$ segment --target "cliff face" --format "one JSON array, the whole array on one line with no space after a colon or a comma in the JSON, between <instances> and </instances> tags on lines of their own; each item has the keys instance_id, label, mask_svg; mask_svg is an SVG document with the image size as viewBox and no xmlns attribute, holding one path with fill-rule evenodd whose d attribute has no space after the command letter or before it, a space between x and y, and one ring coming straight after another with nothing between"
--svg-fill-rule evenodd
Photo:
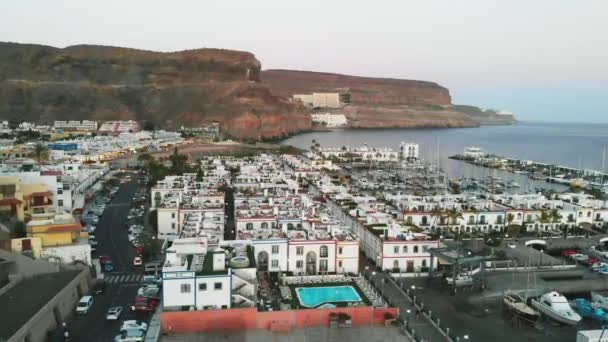
<instances>
[{"instance_id":1,"label":"cliff face","mask_svg":"<svg viewBox=\"0 0 608 342\"><path fill-rule=\"evenodd\" d=\"M181 124L194 125L212 121L222 122L228 134L243 139L277 138L295 132L310 128L310 117L296 104L273 95L267 86L260 82L260 63L251 53L214 49L201 49L169 53L163 53L122 48L95 46L73 46L61 49L46 46L0 43L0 118L39 121L50 121L60 119L91 119L95 120L130 119L153 122L162 126L173 127Z\"/></svg>"},{"instance_id":2,"label":"cliff face","mask_svg":"<svg viewBox=\"0 0 608 342\"><path fill-rule=\"evenodd\" d=\"M268 83L272 92L286 97L290 97L295 94L309 94L315 92L345 92L351 94L351 105L338 112L345 114L352 127L363 128L401 127L406 128L415 127L472 127L484 124L510 124L514 122L513 116L499 115L492 111L484 111L474 106L458 106L452 105L449 90L435 83L423 81L378 78L360 77L327 73L286 70L264 70L261 76L263 82Z\"/></svg>"}]
</instances>

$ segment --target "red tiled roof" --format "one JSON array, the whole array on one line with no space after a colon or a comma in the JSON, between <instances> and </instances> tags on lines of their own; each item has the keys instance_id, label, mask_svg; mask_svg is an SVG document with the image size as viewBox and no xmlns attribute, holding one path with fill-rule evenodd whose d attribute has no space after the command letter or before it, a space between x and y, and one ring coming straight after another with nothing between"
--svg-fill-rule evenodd
<instances>
[{"instance_id":1,"label":"red tiled roof","mask_svg":"<svg viewBox=\"0 0 608 342\"><path fill-rule=\"evenodd\" d=\"M22 204L22 201L18 199L14 198L8 198L6 199L0 199L0 205L9 205L18 204Z\"/></svg>"},{"instance_id":2,"label":"red tiled roof","mask_svg":"<svg viewBox=\"0 0 608 342\"><path fill-rule=\"evenodd\" d=\"M36 197L50 196L51 194L50 190L45 192L34 192L30 194L28 194L24 196L25 198Z\"/></svg>"},{"instance_id":3,"label":"red tiled roof","mask_svg":"<svg viewBox=\"0 0 608 342\"><path fill-rule=\"evenodd\" d=\"M40 174L43 175L48 175L61 176L63 172L62 171L54 170L48 170L46 171L41 171Z\"/></svg>"},{"instance_id":4,"label":"red tiled roof","mask_svg":"<svg viewBox=\"0 0 608 342\"><path fill-rule=\"evenodd\" d=\"M72 224L66 225L58 225L49 227L49 229L45 232L65 232L76 231L78 232L82 230L82 228L80 224L76 223Z\"/></svg>"}]
</instances>

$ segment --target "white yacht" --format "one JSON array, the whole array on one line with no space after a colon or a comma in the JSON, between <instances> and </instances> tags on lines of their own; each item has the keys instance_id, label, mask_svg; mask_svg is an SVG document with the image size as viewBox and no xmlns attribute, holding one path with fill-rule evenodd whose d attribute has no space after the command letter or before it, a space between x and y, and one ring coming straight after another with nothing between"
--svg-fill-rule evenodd
<instances>
[{"instance_id":1,"label":"white yacht","mask_svg":"<svg viewBox=\"0 0 608 342\"><path fill-rule=\"evenodd\" d=\"M574 311L570 306L566 298L557 292L554 291L541 295L537 300L531 300L531 305L545 315L561 323L569 325L575 325L581 320L581 316Z\"/></svg>"}]
</instances>

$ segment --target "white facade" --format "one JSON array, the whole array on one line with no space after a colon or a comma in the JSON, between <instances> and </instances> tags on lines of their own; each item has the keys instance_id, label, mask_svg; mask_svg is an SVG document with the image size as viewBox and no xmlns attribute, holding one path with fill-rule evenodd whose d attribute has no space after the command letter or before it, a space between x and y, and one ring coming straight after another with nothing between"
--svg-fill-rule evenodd
<instances>
[{"instance_id":1,"label":"white facade","mask_svg":"<svg viewBox=\"0 0 608 342\"><path fill-rule=\"evenodd\" d=\"M70 120L68 121L55 121L53 125L53 129L58 130L64 130L68 131L72 130L77 131L97 131L97 121L85 120L80 121L76 120Z\"/></svg>"},{"instance_id":2,"label":"white facade","mask_svg":"<svg viewBox=\"0 0 608 342\"><path fill-rule=\"evenodd\" d=\"M288 239L268 239L266 240L252 240L252 244L254 248L254 253L258 270L272 272L286 272L289 270L288 265Z\"/></svg>"},{"instance_id":3,"label":"white facade","mask_svg":"<svg viewBox=\"0 0 608 342\"><path fill-rule=\"evenodd\" d=\"M402 154L402 158L407 159L419 159L419 145L415 143L408 143L402 142L400 145L400 150Z\"/></svg>"},{"instance_id":4,"label":"white facade","mask_svg":"<svg viewBox=\"0 0 608 342\"><path fill-rule=\"evenodd\" d=\"M348 122L346 116L342 114L337 114L325 113L323 114L311 114L311 116L313 123L319 123L324 124L328 127L338 127L346 125Z\"/></svg>"},{"instance_id":5,"label":"white facade","mask_svg":"<svg viewBox=\"0 0 608 342\"><path fill-rule=\"evenodd\" d=\"M72 265L75 261L79 261L85 263L90 266L92 265L91 256L91 247L88 242L83 240L81 243L57 246L51 246L42 248L40 258L48 261Z\"/></svg>"},{"instance_id":6,"label":"white facade","mask_svg":"<svg viewBox=\"0 0 608 342\"><path fill-rule=\"evenodd\" d=\"M336 245L334 240L325 240L321 241L315 240L290 240L288 250L289 258L288 269L295 274L307 274L332 273L336 272Z\"/></svg>"},{"instance_id":7,"label":"white facade","mask_svg":"<svg viewBox=\"0 0 608 342\"><path fill-rule=\"evenodd\" d=\"M198 311L209 308L224 309L231 307L231 269L227 274L223 275L195 276L195 272L189 271L163 271L163 306L168 308L183 307L195 307Z\"/></svg>"}]
</instances>

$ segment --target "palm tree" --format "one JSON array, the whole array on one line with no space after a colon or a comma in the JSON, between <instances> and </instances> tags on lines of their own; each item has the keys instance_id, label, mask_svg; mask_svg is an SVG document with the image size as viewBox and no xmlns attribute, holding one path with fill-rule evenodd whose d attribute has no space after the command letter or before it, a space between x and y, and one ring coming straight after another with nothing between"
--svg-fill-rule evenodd
<instances>
[{"instance_id":1,"label":"palm tree","mask_svg":"<svg viewBox=\"0 0 608 342\"><path fill-rule=\"evenodd\" d=\"M443 216L442 214L443 212L438 204L430 211L430 215L432 219L433 217L433 222L432 227L435 227L437 224L437 220Z\"/></svg>"},{"instance_id":2,"label":"palm tree","mask_svg":"<svg viewBox=\"0 0 608 342\"><path fill-rule=\"evenodd\" d=\"M454 207L454 208L448 210L447 212L448 222L448 226L450 229L451 231L451 226L452 224L456 225L458 224L458 220L459 218L463 218L463 214L458 209Z\"/></svg>"},{"instance_id":3,"label":"palm tree","mask_svg":"<svg viewBox=\"0 0 608 342\"><path fill-rule=\"evenodd\" d=\"M565 236L563 237L567 237L567 231L568 227L567 225L563 225L562 226L561 221L563 217L560 213L558 209L552 209L550 212L550 216L551 220L554 224L557 223L558 223L558 227L563 228Z\"/></svg>"},{"instance_id":4,"label":"palm tree","mask_svg":"<svg viewBox=\"0 0 608 342\"><path fill-rule=\"evenodd\" d=\"M540 223L542 224L546 224L550 222L551 220L550 214L549 211L545 210L541 210L541 214L538 217ZM535 229L537 232L538 235L538 229ZM542 229L542 226L541 227Z\"/></svg>"},{"instance_id":5,"label":"palm tree","mask_svg":"<svg viewBox=\"0 0 608 342\"><path fill-rule=\"evenodd\" d=\"M512 213L508 213L506 217L506 220L508 224L507 229L507 234L512 237L512 241L517 238L518 234L520 233L521 227L517 225L513 225L512 222L514 221L515 217Z\"/></svg>"},{"instance_id":6,"label":"palm tree","mask_svg":"<svg viewBox=\"0 0 608 342\"><path fill-rule=\"evenodd\" d=\"M40 168L40 166L42 161L47 161L49 158L49 151L48 147L44 144L40 143L36 143L33 148L31 155L37 162Z\"/></svg>"}]
</instances>

